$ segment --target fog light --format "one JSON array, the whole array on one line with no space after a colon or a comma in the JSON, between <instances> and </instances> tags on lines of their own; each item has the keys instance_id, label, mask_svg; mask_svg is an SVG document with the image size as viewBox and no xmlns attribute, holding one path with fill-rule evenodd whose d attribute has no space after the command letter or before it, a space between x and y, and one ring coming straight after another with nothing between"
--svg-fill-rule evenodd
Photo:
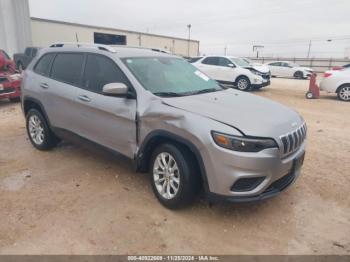
<instances>
[{"instance_id":1,"label":"fog light","mask_svg":"<svg viewBox=\"0 0 350 262\"><path fill-rule=\"evenodd\" d=\"M254 177L250 178L244 178L238 179L233 185L232 184L231 191L240 192L250 191L254 189L262 183L265 178L266 177Z\"/></svg>"}]
</instances>

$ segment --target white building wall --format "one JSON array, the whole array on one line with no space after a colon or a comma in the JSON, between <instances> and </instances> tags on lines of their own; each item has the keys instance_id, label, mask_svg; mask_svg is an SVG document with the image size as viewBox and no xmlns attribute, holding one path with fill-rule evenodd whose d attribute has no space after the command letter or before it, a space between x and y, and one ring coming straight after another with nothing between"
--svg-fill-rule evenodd
<instances>
[{"instance_id":1,"label":"white building wall","mask_svg":"<svg viewBox=\"0 0 350 262\"><path fill-rule=\"evenodd\" d=\"M31 45L31 32L28 0L0 0L0 49L4 49L11 57L15 53L24 51L25 47Z\"/></svg>"},{"instance_id":2,"label":"white building wall","mask_svg":"<svg viewBox=\"0 0 350 262\"><path fill-rule=\"evenodd\" d=\"M94 43L94 32L121 35L126 35L127 39L127 45L132 46L139 46L151 48L158 48L167 50L174 54L187 56L188 51L188 40L179 38L156 35L117 29L103 28L63 22L47 20L35 18L31 18L31 25L33 45L44 47L56 42L76 42L76 35L78 36L79 42ZM198 55L199 45L199 41L192 41L190 43L190 56L194 56Z\"/></svg>"}]
</instances>

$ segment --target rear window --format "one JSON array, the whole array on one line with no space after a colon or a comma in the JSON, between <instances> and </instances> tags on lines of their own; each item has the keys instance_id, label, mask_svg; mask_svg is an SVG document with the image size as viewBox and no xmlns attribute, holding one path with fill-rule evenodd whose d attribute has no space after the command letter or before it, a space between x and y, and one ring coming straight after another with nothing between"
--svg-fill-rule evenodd
<instances>
[{"instance_id":1,"label":"rear window","mask_svg":"<svg viewBox=\"0 0 350 262\"><path fill-rule=\"evenodd\" d=\"M82 70L84 58L84 54L72 53L59 53L61 54L57 54L56 58L54 60L52 67L51 77L56 80L69 84L77 86L79 86L80 82L80 78Z\"/></svg>"},{"instance_id":2,"label":"rear window","mask_svg":"<svg viewBox=\"0 0 350 262\"><path fill-rule=\"evenodd\" d=\"M44 76L48 76L49 75L50 67L52 61L55 55L54 53L50 53L43 56L35 66L33 71Z\"/></svg>"}]
</instances>

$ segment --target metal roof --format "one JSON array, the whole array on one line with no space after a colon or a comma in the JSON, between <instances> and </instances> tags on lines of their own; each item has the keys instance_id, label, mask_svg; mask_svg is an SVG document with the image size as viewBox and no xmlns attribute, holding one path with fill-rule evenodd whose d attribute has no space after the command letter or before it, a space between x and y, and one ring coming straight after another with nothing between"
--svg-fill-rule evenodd
<instances>
[{"instance_id":1,"label":"metal roof","mask_svg":"<svg viewBox=\"0 0 350 262\"><path fill-rule=\"evenodd\" d=\"M77 26L94 29L105 30L109 30L122 32L126 33L139 34L144 35L157 37L161 37L171 39L186 41L189 39L176 37L162 35L156 34L147 33L135 31L121 29L109 27L105 27L92 25L88 25L84 24L69 22L54 20L47 19L34 17L31 17L31 20L35 21L39 21L53 23L66 25ZM198 40L192 40L191 38L190 42L200 43L199 42Z\"/></svg>"}]
</instances>

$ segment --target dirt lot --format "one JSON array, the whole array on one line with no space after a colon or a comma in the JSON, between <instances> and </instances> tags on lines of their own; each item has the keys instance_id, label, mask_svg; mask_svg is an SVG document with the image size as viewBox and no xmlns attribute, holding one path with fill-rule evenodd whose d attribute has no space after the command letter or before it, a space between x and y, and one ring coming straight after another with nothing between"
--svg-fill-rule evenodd
<instances>
[{"instance_id":1,"label":"dirt lot","mask_svg":"<svg viewBox=\"0 0 350 262\"><path fill-rule=\"evenodd\" d=\"M294 185L278 197L260 203L240 205L224 204L211 206L199 199L192 207L179 211L169 211L159 204L151 191L147 175L135 173L126 161L102 151L71 144L64 143L51 152L39 152L31 146L26 136L23 116L19 104L11 104L6 101L0 101L0 254L191 254L350 254L350 104L338 101L334 95L323 94L322 99L309 101L303 97L309 82L300 80L274 79L272 86L255 93L293 107L303 115L307 122L309 130L307 153L302 175Z\"/></svg>"}]
</instances>

